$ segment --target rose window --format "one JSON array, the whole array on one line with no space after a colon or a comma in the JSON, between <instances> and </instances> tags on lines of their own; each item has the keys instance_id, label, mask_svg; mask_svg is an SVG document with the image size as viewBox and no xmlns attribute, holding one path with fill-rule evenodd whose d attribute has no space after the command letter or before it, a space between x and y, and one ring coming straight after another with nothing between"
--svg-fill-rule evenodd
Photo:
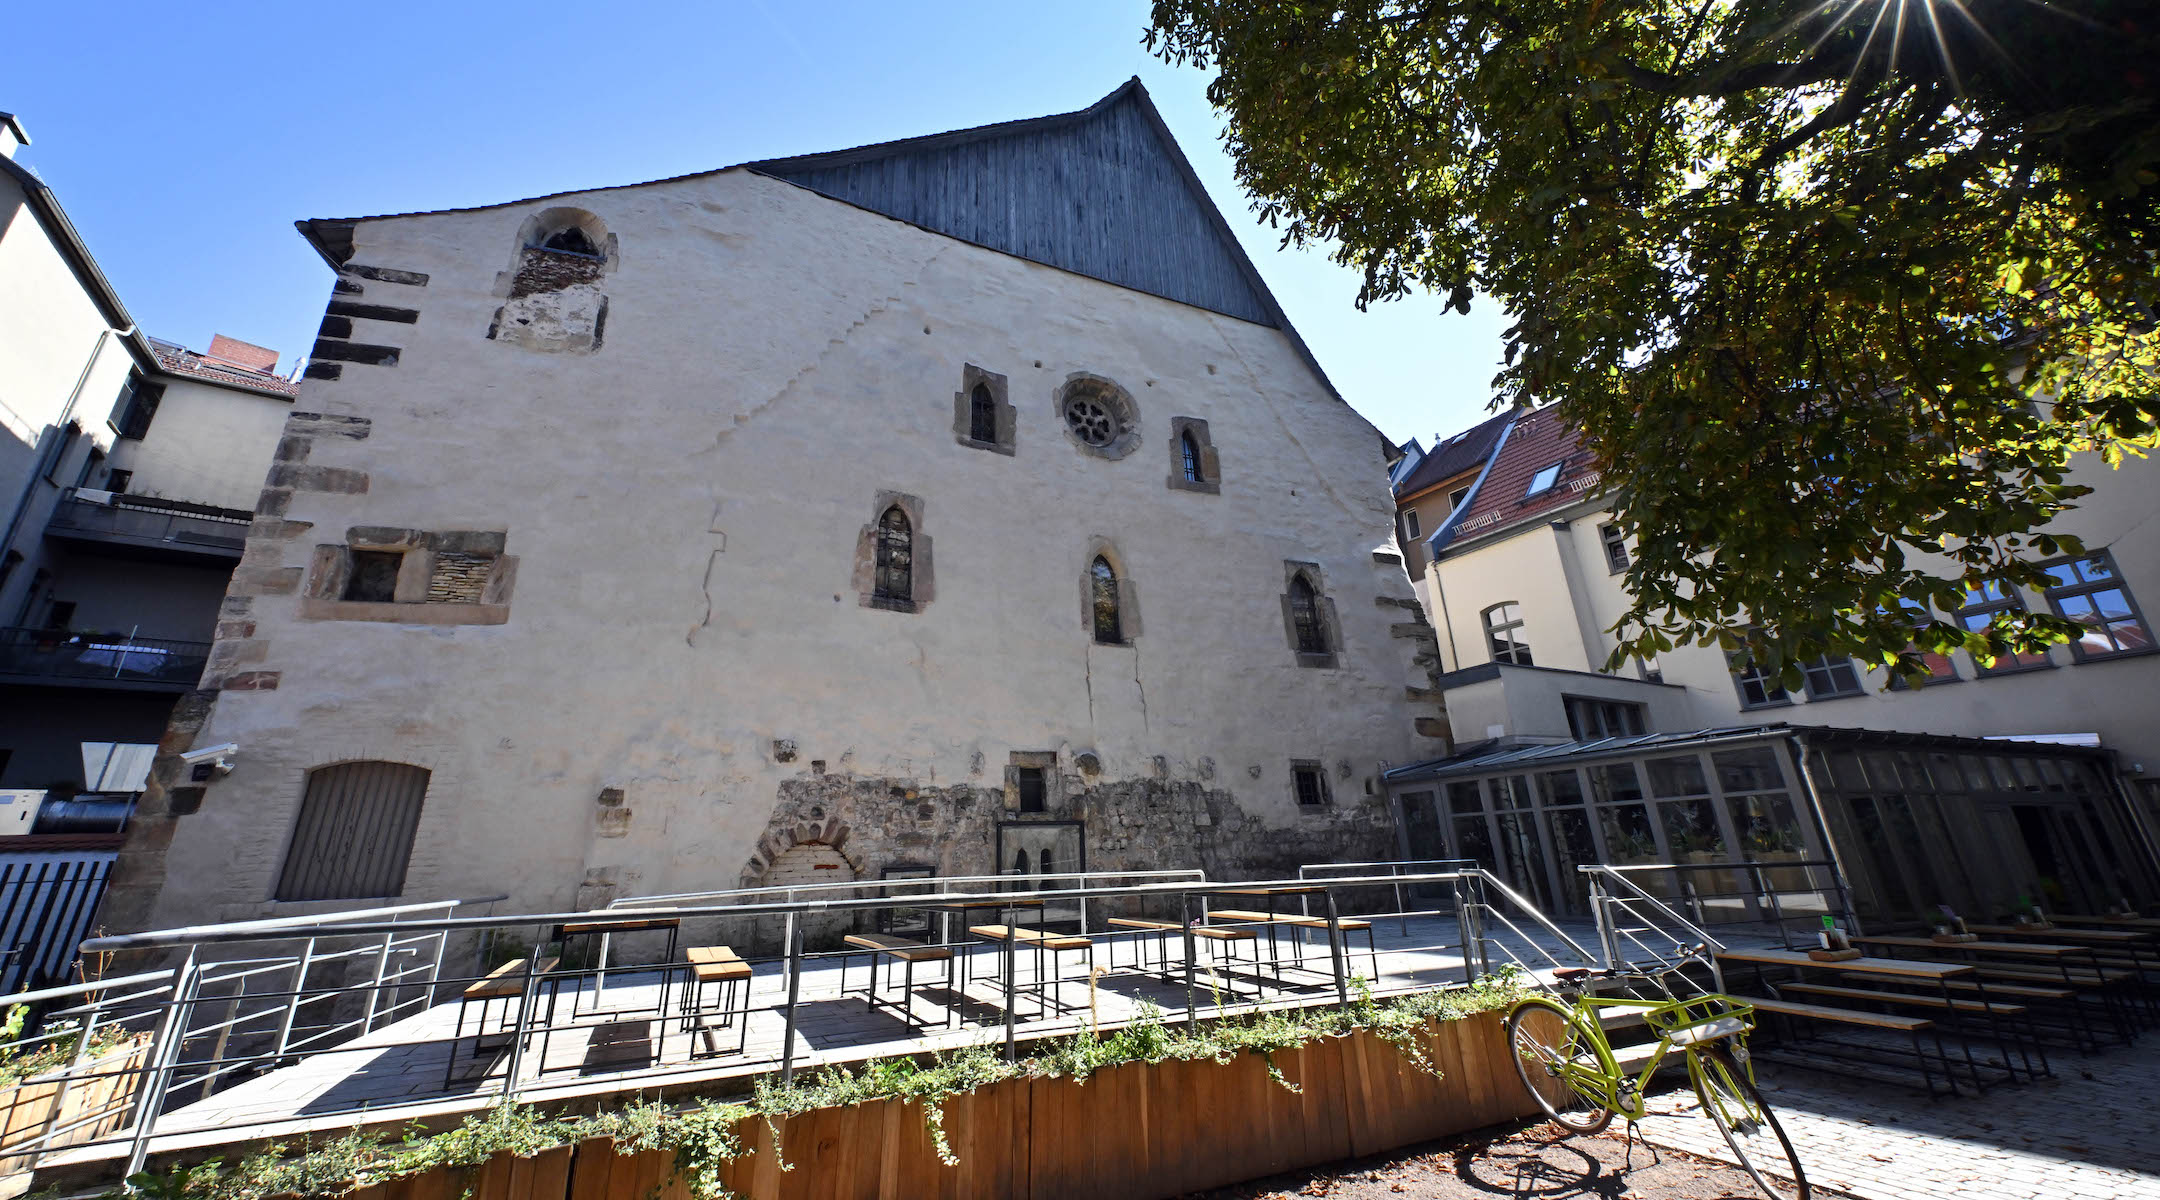
<instances>
[{"instance_id":1,"label":"rose window","mask_svg":"<svg viewBox=\"0 0 2160 1200\"><path fill-rule=\"evenodd\" d=\"M1117 422L1111 411L1096 399L1086 396L1077 396L1068 400L1065 407L1065 418L1069 427L1078 438L1089 445L1099 447L1108 445L1117 435Z\"/></svg>"}]
</instances>

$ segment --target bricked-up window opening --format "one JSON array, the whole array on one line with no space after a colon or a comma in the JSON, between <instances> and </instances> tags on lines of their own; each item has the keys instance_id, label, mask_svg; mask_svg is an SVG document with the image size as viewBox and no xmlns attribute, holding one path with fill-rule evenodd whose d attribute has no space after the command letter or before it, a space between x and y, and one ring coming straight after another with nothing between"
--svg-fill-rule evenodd
<instances>
[{"instance_id":1,"label":"bricked-up window opening","mask_svg":"<svg viewBox=\"0 0 2160 1200\"><path fill-rule=\"evenodd\" d=\"M1022 813L1041 813L1046 811L1046 783L1043 767L1017 767L1015 771L1015 782L1017 793L1018 811Z\"/></svg>"},{"instance_id":2,"label":"bricked-up window opening","mask_svg":"<svg viewBox=\"0 0 2160 1200\"><path fill-rule=\"evenodd\" d=\"M356 550L351 552L351 567L341 598L346 601L386 603L394 602L397 582L404 555L400 552Z\"/></svg>"},{"instance_id":3,"label":"bricked-up window opening","mask_svg":"<svg viewBox=\"0 0 2160 1200\"><path fill-rule=\"evenodd\" d=\"M1292 618L1297 644L1297 652L1301 654L1324 655L1330 653L1326 632L1319 613L1317 593L1303 575L1292 579L1289 589Z\"/></svg>"},{"instance_id":4,"label":"bricked-up window opening","mask_svg":"<svg viewBox=\"0 0 2160 1200\"><path fill-rule=\"evenodd\" d=\"M1599 527L1599 535L1608 564L1609 573L1617 574L1626 570L1630 564L1630 557L1626 544L1624 531L1618 524L1606 524Z\"/></svg>"},{"instance_id":5,"label":"bricked-up window opening","mask_svg":"<svg viewBox=\"0 0 2160 1200\"><path fill-rule=\"evenodd\" d=\"M2087 631L2071 646L2078 662L2153 650L2154 642L2137 604L2115 569L2110 552L2102 551L2087 557L2063 561L2044 567L2056 583L2044 593L2056 615L2083 624Z\"/></svg>"},{"instance_id":6,"label":"bricked-up window opening","mask_svg":"<svg viewBox=\"0 0 2160 1200\"><path fill-rule=\"evenodd\" d=\"M880 519L876 536L874 581L872 599L875 605L913 612L913 579L912 574L913 540L911 524L897 505L887 509Z\"/></svg>"},{"instance_id":7,"label":"bricked-up window opening","mask_svg":"<svg viewBox=\"0 0 2160 1200\"><path fill-rule=\"evenodd\" d=\"M1329 789L1324 768L1316 764L1293 765L1293 776L1297 802L1300 807L1311 808L1325 807L1329 802Z\"/></svg>"},{"instance_id":8,"label":"bricked-up window opening","mask_svg":"<svg viewBox=\"0 0 2160 1200\"><path fill-rule=\"evenodd\" d=\"M1025 849L1020 849L1016 854L1012 870L1015 875L1025 876L1031 873L1029 857Z\"/></svg>"},{"instance_id":9,"label":"bricked-up window opening","mask_svg":"<svg viewBox=\"0 0 2160 1200\"><path fill-rule=\"evenodd\" d=\"M543 249L599 257L601 253L582 229L576 226L571 226L547 238L542 244Z\"/></svg>"},{"instance_id":10,"label":"bricked-up window opening","mask_svg":"<svg viewBox=\"0 0 2160 1200\"><path fill-rule=\"evenodd\" d=\"M996 402L987 384L977 383L970 394L970 438L978 442L997 443Z\"/></svg>"},{"instance_id":11,"label":"bricked-up window opening","mask_svg":"<svg viewBox=\"0 0 2160 1200\"><path fill-rule=\"evenodd\" d=\"M1188 482L1199 483L1205 482L1201 453L1190 431L1180 434L1180 452L1183 475Z\"/></svg>"},{"instance_id":12,"label":"bricked-up window opening","mask_svg":"<svg viewBox=\"0 0 2160 1200\"><path fill-rule=\"evenodd\" d=\"M1484 620L1492 662L1527 666L1533 665L1531 653L1525 637L1525 622L1517 602L1505 602L1485 609Z\"/></svg>"},{"instance_id":13,"label":"bricked-up window opening","mask_svg":"<svg viewBox=\"0 0 2160 1200\"><path fill-rule=\"evenodd\" d=\"M1115 572L1105 558L1097 556L1090 569L1094 641L1104 644L1119 644L1123 641L1119 608L1118 583Z\"/></svg>"},{"instance_id":14,"label":"bricked-up window opening","mask_svg":"<svg viewBox=\"0 0 2160 1200\"><path fill-rule=\"evenodd\" d=\"M401 894L430 773L425 768L390 762L360 761L319 768L310 772L274 899L288 901L395 897Z\"/></svg>"}]
</instances>

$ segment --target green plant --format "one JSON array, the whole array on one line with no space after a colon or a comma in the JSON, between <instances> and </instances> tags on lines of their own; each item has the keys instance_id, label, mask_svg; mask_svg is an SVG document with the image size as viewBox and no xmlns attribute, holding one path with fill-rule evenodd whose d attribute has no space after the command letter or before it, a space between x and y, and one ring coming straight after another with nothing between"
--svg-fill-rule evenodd
<instances>
[{"instance_id":1,"label":"green plant","mask_svg":"<svg viewBox=\"0 0 2160 1200\"><path fill-rule=\"evenodd\" d=\"M526 1156L593 1138L610 1138L623 1152L673 1151L673 1171L699 1200L726 1200L722 1171L748 1151L735 1131L748 1118L766 1121L780 1170L792 1170L782 1147L781 1128L789 1118L825 1108L890 1100L919 1105L937 1155L948 1165L958 1163L944 1128L946 1102L992 1083L1018 1078L1065 1078L1083 1084L1094 1072L1119 1065L1177 1060L1229 1062L1243 1052L1263 1056L1271 1079L1294 1093L1302 1090L1276 1067L1273 1054L1366 1029L1395 1045L1413 1065L1437 1077L1440 1073L1422 1044L1430 1023L1506 1007L1525 992L1520 971L1510 967L1466 987L1378 999L1363 976L1352 980L1356 1000L1350 1005L1264 1012L1191 1026L1169 1026L1160 1008L1143 1002L1138 1017L1105 1035L1090 1030L1042 1046L1027 1057L1009 1062L987 1044L920 1058L900 1056L823 1069L783 1085L770 1076L757 1080L748 1101L702 1101L681 1109L643 1100L588 1116L554 1116L525 1105L498 1105L441 1134L407 1130L402 1137L354 1132L322 1143L275 1144L227 1169L218 1161L129 1179L133 1192L160 1200L262 1200L337 1196L373 1184L435 1170L477 1166L500 1152Z\"/></svg>"}]
</instances>

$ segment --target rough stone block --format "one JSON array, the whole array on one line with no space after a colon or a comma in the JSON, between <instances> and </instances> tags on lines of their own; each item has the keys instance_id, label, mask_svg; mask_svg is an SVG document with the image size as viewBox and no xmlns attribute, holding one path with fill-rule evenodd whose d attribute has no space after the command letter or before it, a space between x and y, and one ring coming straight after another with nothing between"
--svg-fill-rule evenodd
<instances>
[{"instance_id":1,"label":"rough stone block","mask_svg":"<svg viewBox=\"0 0 2160 1200\"><path fill-rule=\"evenodd\" d=\"M220 685L220 690L228 692L239 691L268 691L277 689L281 676L281 672L271 671L256 671L236 674L224 679Z\"/></svg>"},{"instance_id":2,"label":"rough stone block","mask_svg":"<svg viewBox=\"0 0 2160 1200\"><path fill-rule=\"evenodd\" d=\"M287 436L281 438L274 455L276 460L282 462L304 462L308 457L312 448L312 440L305 437Z\"/></svg>"},{"instance_id":3,"label":"rough stone block","mask_svg":"<svg viewBox=\"0 0 2160 1200\"><path fill-rule=\"evenodd\" d=\"M252 620L221 620L216 624L214 637L219 640L232 639L252 638L257 628L256 622Z\"/></svg>"},{"instance_id":4,"label":"rough stone block","mask_svg":"<svg viewBox=\"0 0 2160 1200\"><path fill-rule=\"evenodd\" d=\"M361 441L370 435L372 422L367 418L298 411L288 414L284 430L287 435L319 437L324 436L339 436Z\"/></svg>"},{"instance_id":5,"label":"rough stone block","mask_svg":"<svg viewBox=\"0 0 2160 1200\"><path fill-rule=\"evenodd\" d=\"M220 616L244 616L250 614L252 610L253 601L251 597L228 595L221 601L220 610Z\"/></svg>"},{"instance_id":6,"label":"rough stone block","mask_svg":"<svg viewBox=\"0 0 2160 1200\"><path fill-rule=\"evenodd\" d=\"M303 373L303 379L338 380L342 375L342 364L331 362L309 362Z\"/></svg>"},{"instance_id":7,"label":"rough stone block","mask_svg":"<svg viewBox=\"0 0 2160 1200\"><path fill-rule=\"evenodd\" d=\"M429 276L425 273L360 264L348 263L341 270L341 274L377 281L423 287L428 284Z\"/></svg>"},{"instance_id":8,"label":"rough stone block","mask_svg":"<svg viewBox=\"0 0 2160 1200\"><path fill-rule=\"evenodd\" d=\"M255 511L256 516L276 516L281 517L288 511L291 495L291 490L280 488L265 489L260 496Z\"/></svg>"},{"instance_id":9,"label":"rough stone block","mask_svg":"<svg viewBox=\"0 0 2160 1200\"><path fill-rule=\"evenodd\" d=\"M440 553L492 556L502 554L506 546L507 534L501 531L443 531L427 535L427 544Z\"/></svg>"},{"instance_id":10,"label":"rough stone block","mask_svg":"<svg viewBox=\"0 0 2160 1200\"><path fill-rule=\"evenodd\" d=\"M270 488L350 494L365 494L368 489L369 478L367 472L354 469L279 463L272 466L267 482Z\"/></svg>"},{"instance_id":11,"label":"rough stone block","mask_svg":"<svg viewBox=\"0 0 2160 1200\"><path fill-rule=\"evenodd\" d=\"M274 568L244 568L236 570L228 589L229 594L243 596L266 595L289 595L298 592L304 569L297 567L278 567Z\"/></svg>"},{"instance_id":12,"label":"rough stone block","mask_svg":"<svg viewBox=\"0 0 2160 1200\"><path fill-rule=\"evenodd\" d=\"M311 359L393 367L398 364L401 347L319 338L310 350Z\"/></svg>"},{"instance_id":13,"label":"rough stone block","mask_svg":"<svg viewBox=\"0 0 2160 1200\"><path fill-rule=\"evenodd\" d=\"M220 640L212 649L209 664L210 670L223 670L238 666L258 664L266 660L270 642L264 639Z\"/></svg>"}]
</instances>

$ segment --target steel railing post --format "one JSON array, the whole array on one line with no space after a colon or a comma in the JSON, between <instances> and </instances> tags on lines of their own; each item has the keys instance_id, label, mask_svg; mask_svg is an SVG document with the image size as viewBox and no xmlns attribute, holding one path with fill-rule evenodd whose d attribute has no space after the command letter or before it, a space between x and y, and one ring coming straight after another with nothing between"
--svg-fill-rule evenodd
<instances>
[{"instance_id":1,"label":"steel railing post","mask_svg":"<svg viewBox=\"0 0 2160 1200\"><path fill-rule=\"evenodd\" d=\"M526 957L518 1010L507 1060L502 1100L505 1105L514 1101L523 1067L524 1049L530 1033L533 1011L536 1005L538 973L536 969L544 941L539 941Z\"/></svg>"},{"instance_id":2,"label":"steel railing post","mask_svg":"<svg viewBox=\"0 0 2160 1200\"><path fill-rule=\"evenodd\" d=\"M1346 967L1338 903L1332 889L1325 889L1323 893L1329 936L1332 965L1339 1006L1347 1007L1349 1003L1349 992L1347 984Z\"/></svg>"},{"instance_id":3,"label":"steel railing post","mask_svg":"<svg viewBox=\"0 0 2160 1200\"><path fill-rule=\"evenodd\" d=\"M297 960L292 986L292 994L289 998L279 1031L275 1053L281 1058L287 1052L297 1015L318 940L310 936L306 941Z\"/></svg>"},{"instance_id":4,"label":"steel railing post","mask_svg":"<svg viewBox=\"0 0 2160 1200\"><path fill-rule=\"evenodd\" d=\"M1399 933L1407 939L1408 935L1407 919L1408 915L1403 886L1400 881L1401 875L1400 865L1398 864L1391 869L1390 874L1397 881L1392 885L1399 921Z\"/></svg>"},{"instance_id":5,"label":"steel railing post","mask_svg":"<svg viewBox=\"0 0 2160 1200\"><path fill-rule=\"evenodd\" d=\"M802 962L801 924L797 913L791 911L785 915L783 937L788 979L784 1018L784 1033L781 1078L783 1086L792 1081L795 1051L797 1008L800 993Z\"/></svg>"},{"instance_id":6,"label":"steel railing post","mask_svg":"<svg viewBox=\"0 0 2160 1200\"><path fill-rule=\"evenodd\" d=\"M1466 984L1475 981L1476 975L1471 948L1471 930L1469 910L1462 878L1459 876L1450 881L1451 897L1455 910L1461 942Z\"/></svg>"},{"instance_id":7,"label":"steel railing post","mask_svg":"<svg viewBox=\"0 0 2160 1200\"><path fill-rule=\"evenodd\" d=\"M392 948L393 934L385 933L380 946L375 956L373 978L362 1024L362 1035L372 1032L386 977L388 961Z\"/></svg>"},{"instance_id":8,"label":"steel railing post","mask_svg":"<svg viewBox=\"0 0 2160 1200\"><path fill-rule=\"evenodd\" d=\"M1196 993L1197 983L1196 972L1197 944L1193 933L1192 908L1193 896L1183 893L1180 897L1182 932L1185 962L1185 987L1187 1024L1189 1029L1197 1022Z\"/></svg>"},{"instance_id":9,"label":"steel railing post","mask_svg":"<svg viewBox=\"0 0 2160 1200\"><path fill-rule=\"evenodd\" d=\"M128 1179L141 1172L148 1153L150 1141L189 1022L197 976L199 947L191 945L173 985L173 997L154 1037L149 1058L149 1076L138 1094L136 1126L122 1178Z\"/></svg>"}]
</instances>

